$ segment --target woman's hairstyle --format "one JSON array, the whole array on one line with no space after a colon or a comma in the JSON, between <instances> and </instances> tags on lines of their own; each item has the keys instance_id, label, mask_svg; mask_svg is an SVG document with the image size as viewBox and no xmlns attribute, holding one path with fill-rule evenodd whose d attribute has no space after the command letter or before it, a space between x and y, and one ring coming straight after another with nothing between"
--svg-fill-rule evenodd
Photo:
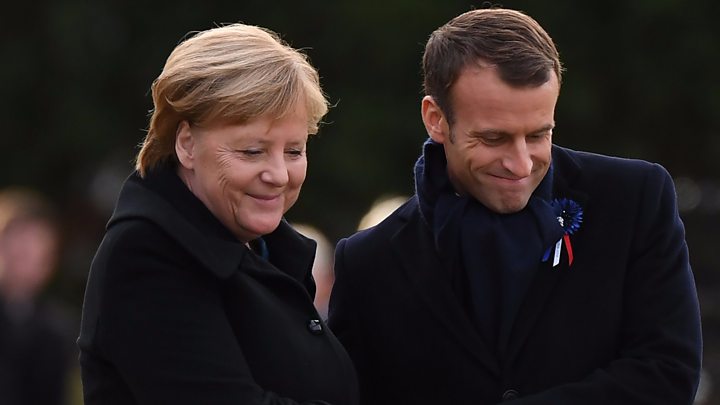
<instances>
[{"instance_id":1,"label":"woman's hairstyle","mask_svg":"<svg viewBox=\"0 0 720 405\"><path fill-rule=\"evenodd\" d=\"M471 10L456 17L433 32L426 45L423 59L424 93L431 96L444 113L449 124L453 124L453 113L450 101L450 90L464 68L471 64L496 68L501 79L509 85L519 87L531 87L541 85L549 80L553 71L561 83L562 67L556 47L552 39L542 27L533 19L520 11L498 8Z\"/></svg>"},{"instance_id":2,"label":"woman's hairstyle","mask_svg":"<svg viewBox=\"0 0 720 405\"><path fill-rule=\"evenodd\" d=\"M328 110L328 103L320 86L318 72L309 62L306 55L288 45L275 33L264 28L236 23L203 31L180 43L171 53L161 73L152 84L152 96L154 105L147 134L136 159L136 168L142 177L153 167L169 160L177 161L174 146L178 124L185 119L193 125L214 124L241 124L261 116L281 117L293 111L299 104L304 105L308 116L308 133L313 134L317 132L319 123Z\"/></svg>"}]
</instances>

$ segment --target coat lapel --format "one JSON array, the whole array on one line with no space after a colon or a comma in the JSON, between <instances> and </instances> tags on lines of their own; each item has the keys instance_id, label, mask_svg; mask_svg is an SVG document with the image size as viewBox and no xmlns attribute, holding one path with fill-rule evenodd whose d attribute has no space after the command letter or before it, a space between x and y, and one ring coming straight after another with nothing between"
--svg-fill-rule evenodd
<instances>
[{"instance_id":1,"label":"coat lapel","mask_svg":"<svg viewBox=\"0 0 720 405\"><path fill-rule=\"evenodd\" d=\"M444 274L448 271L435 253L432 237L425 227L419 215L412 215L408 222L393 238L391 242L394 251L409 279L412 286L426 305L429 311L446 330L457 340L459 344L484 365L495 375L499 375L499 367L497 358L481 338L452 289L448 277ZM407 255L407 251L415 251L419 254Z\"/></svg>"},{"instance_id":2,"label":"coat lapel","mask_svg":"<svg viewBox=\"0 0 720 405\"><path fill-rule=\"evenodd\" d=\"M289 282L295 286L301 286L301 290L307 297L307 302L312 302L315 295L315 285L311 275L316 247L316 242L298 233L283 219L276 230L262 237L267 244L269 257L265 259L254 253L248 255L243 271L253 275L257 280L263 280L267 283L285 283Z\"/></svg>"},{"instance_id":3,"label":"coat lapel","mask_svg":"<svg viewBox=\"0 0 720 405\"><path fill-rule=\"evenodd\" d=\"M510 367L546 306L548 300L551 296L558 281L567 270L567 261L562 262L557 266L553 268L550 261L541 264L526 295L515 319L503 333L505 335L500 337L500 350L503 355L503 363L506 367Z\"/></svg>"}]
</instances>

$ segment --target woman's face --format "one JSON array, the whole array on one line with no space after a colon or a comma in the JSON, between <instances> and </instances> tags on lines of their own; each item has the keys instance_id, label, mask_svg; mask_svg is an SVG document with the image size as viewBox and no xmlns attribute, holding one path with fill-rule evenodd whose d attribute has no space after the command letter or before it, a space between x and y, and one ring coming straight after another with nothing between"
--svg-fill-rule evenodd
<instances>
[{"instance_id":1,"label":"woman's face","mask_svg":"<svg viewBox=\"0 0 720 405\"><path fill-rule=\"evenodd\" d=\"M307 115L304 108L300 106L282 118L260 117L241 125L231 124L201 127L182 122L178 128L176 150L180 162L179 175L189 188L205 205L239 240L246 242L275 230L284 214L296 201L306 174Z\"/></svg>"}]
</instances>

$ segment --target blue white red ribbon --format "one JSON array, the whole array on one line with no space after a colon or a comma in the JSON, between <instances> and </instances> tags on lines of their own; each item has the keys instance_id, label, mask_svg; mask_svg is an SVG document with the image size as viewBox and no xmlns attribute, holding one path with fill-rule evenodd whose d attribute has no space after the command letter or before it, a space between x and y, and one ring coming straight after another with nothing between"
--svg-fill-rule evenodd
<instances>
[{"instance_id":1,"label":"blue white red ribbon","mask_svg":"<svg viewBox=\"0 0 720 405\"><path fill-rule=\"evenodd\" d=\"M570 237L579 229L583 219L583 211L581 206L573 200L563 198L556 199L551 203L558 221L564 232L563 237L555 243L553 247L548 248L543 257L542 262L546 262L549 258L552 250L553 252L553 262L552 266L555 267L559 264L563 245L564 243L568 257L568 266L571 266L574 260L574 255Z\"/></svg>"}]
</instances>

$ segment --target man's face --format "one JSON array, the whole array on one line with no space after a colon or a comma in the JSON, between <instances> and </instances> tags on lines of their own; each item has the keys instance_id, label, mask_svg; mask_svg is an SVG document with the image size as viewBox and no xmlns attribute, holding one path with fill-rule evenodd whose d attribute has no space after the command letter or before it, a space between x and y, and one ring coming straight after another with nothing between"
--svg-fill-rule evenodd
<instances>
[{"instance_id":1,"label":"man's face","mask_svg":"<svg viewBox=\"0 0 720 405\"><path fill-rule=\"evenodd\" d=\"M451 90L450 100L455 113L453 126L449 126L444 116L431 97L423 99L423 120L433 140L443 144L448 164L447 168L449 177L458 194L469 194L492 211L500 213L513 213L521 210L526 206L531 195L547 173L551 160L552 131L554 126L554 111L560 87L554 73L549 81L537 87L515 88L502 82L493 67L470 66L464 69Z\"/></svg>"}]
</instances>

